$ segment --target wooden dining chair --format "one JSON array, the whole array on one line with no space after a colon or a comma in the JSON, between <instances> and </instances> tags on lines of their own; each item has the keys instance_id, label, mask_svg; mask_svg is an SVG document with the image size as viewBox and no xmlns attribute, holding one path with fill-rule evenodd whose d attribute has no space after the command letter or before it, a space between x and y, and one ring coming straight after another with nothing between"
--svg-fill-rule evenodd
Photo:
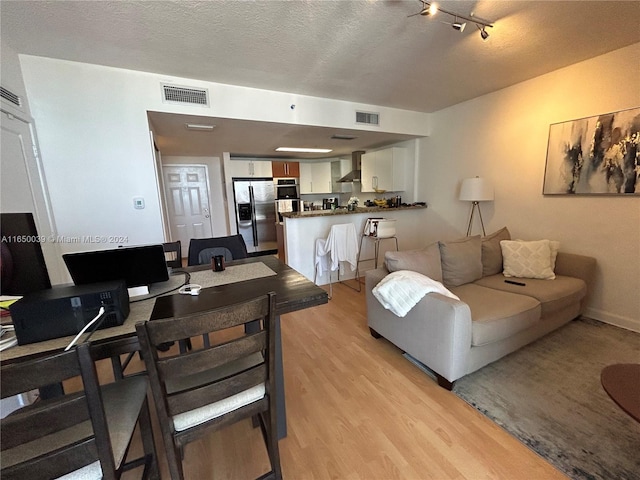
<instances>
[{"instance_id":1,"label":"wooden dining chair","mask_svg":"<svg viewBox=\"0 0 640 480\"><path fill-rule=\"evenodd\" d=\"M223 255L225 260L228 261L247 258L248 254L244 238L239 234L222 237L202 238L190 239L188 255L188 266L211 264L211 258L216 255Z\"/></svg>"},{"instance_id":2,"label":"wooden dining chair","mask_svg":"<svg viewBox=\"0 0 640 480\"><path fill-rule=\"evenodd\" d=\"M248 301L218 308L200 313L138 323L136 328L150 380L172 480L184 480L182 464L183 450L186 444L210 432L249 417L258 418L272 470L260 478L281 478L281 471L276 427L275 376L275 292ZM193 337L209 333L216 342L211 346L174 355L168 353L161 357L156 346L164 342L174 341L185 336ZM258 330L248 334L241 327L251 322L261 325Z\"/></svg>"},{"instance_id":3,"label":"wooden dining chair","mask_svg":"<svg viewBox=\"0 0 640 480\"><path fill-rule=\"evenodd\" d=\"M227 262L233 260L248 258L248 254L244 238L239 234L229 236L191 239L189 244L188 257L188 266L205 265L209 265L213 256L220 255L224 256L224 261ZM190 349L193 347L189 339L180 342L180 349ZM204 335L203 340L206 346L210 345L208 335Z\"/></svg>"},{"instance_id":4,"label":"wooden dining chair","mask_svg":"<svg viewBox=\"0 0 640 480\"><path fill-rule=\"evenodd\" d=\"M182 255L181 244L180 240L173 242L169 242L163 243L163 248L165 255L166 263L168 267L175 268L182 268Z\"/></svg>"},{"instance_id":5,"label":"wooden dining chair","mask_svg":"<svg viewBox=\"0 0 640 480\"><path fill-rule=\"evenodd\" d=\"M79 376L84 389L44 400L40 399L8 415L0 421L1 457L1 479L6 480L47 480L69 474L66 478L115 480L120 478L123 472L143 466L141 478L158 479L159 475L147 400L148 380L146 376L131 377L105 385L99 385L93 356L89 344L84 343L66 352L55 353L33 360L23 361L1 367L1 397L6 398ZM145 453L140 459L126 460L136 425L139 425Z\"/></svg>"}]
</instances>

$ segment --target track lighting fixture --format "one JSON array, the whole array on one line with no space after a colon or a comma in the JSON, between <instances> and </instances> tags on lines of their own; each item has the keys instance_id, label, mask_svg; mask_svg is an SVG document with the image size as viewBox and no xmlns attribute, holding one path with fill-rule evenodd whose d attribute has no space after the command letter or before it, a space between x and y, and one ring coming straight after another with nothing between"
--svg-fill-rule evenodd
<instances>
[{"instance_id":1,"label":"track lighting fixture","mask_svg":"<svg viewBox=\"0 0 640 480\"><path fill-rule=\"evenodd\" d=\"M422 2L423 4L423 9L418 13L423 16L435 15L438 11L438 6L434 3Z\"/></svg>"},{"instance_id":2,"label":"track lighting fixture","mask_svg":"<svg viewBox=\"0 0 640 480\"><path fill-rule=\"evenodd\" d=\"M457 17L456 16L455 22L450 25L456 30L460 32L463 32L466 26L466 21L465 23L461 23L457 21Z\"/></svg>"},{"instance_id":3,"label":"track lighting fixture","mask_svg":"<svg viewBox=\"0 0 640 480\"><path fill-rule=\"evenodd\" d=\"M419 0L422 5L421 11L415 14L409 15L409 17L418 15L425 16L434 16L438 11L454 17L454 23L442 22L451 25L456 31L463 32L466 26L466 22L462 22L461 20L474 23L480 31L480 35L483 40L488 40L489 34L485 28L494 28L491 22L483 20L473 16L473 12L468 16L462 15L442 9L436 3L423 0Z\"/></svg>"}]
</instances>

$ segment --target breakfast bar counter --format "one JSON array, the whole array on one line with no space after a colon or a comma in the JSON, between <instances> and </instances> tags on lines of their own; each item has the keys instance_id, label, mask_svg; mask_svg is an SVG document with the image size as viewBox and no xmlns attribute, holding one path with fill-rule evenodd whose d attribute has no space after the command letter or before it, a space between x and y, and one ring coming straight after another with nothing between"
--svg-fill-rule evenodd
<instances>
[{"instance_id":1,"label":"breakfast bar counter","mask_svg":"<svg viewBox=\"0 0 640 480\"><path fill-rule=\"evenodd\" d=\"M407 204L402 206L393 208L385 207L356 207L355 210L348 210L347 208L341 207L329 210L314 210L299 212L286 212L282 213L282 216L288 218L304 218L324 216L346 215L366 213L368 214L383 215L387 213L403 210L427 209L426 204Z\"/></svg>"},{"instance_id":2,"label":"breakfast bar counter","mask_svg":"<svg viewBox=\"0 0 640 480\"><path fill-rule=\"evenodd\" d=\"M427 206L421 205L407 205L393 208L377 207L356 207L355 211L342 208L331 210L317 210L283 213L284 262L312 281L314 277L315 243L317 238L326 238L332 225L347 223L353 223L359 238L368 218L384 218L396 220L396 234L400 250L423 248L425 239ZM373 258L374 244L366 239L362 243L361 259ZM382 242L379 258L383 260L385 251L391 248L395 249L395 242ZM346 265L340 279L354 278L355 273ZM360 273L372 268L375 263L371 260L360 263ZM330 281L326 272L315 281L320 285L326 284ZM334 272L333 281L337 280Z\"/></svg>"}]
</instances>

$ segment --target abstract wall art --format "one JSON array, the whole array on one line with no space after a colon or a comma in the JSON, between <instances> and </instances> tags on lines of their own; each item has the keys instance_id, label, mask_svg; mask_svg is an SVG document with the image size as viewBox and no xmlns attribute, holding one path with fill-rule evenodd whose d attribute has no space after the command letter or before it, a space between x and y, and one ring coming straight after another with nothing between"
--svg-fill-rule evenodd
<instances>
[{"instance_id":1,"label":"abstract wall art","mask_svg":"<svg viewBox=\"0 0 640 480\"><path fill-rule=\"evenodd\" d=\"M546 195L560 194L589 195L640 195L640 108L634 108L613 113L609 113L550 125L543 192Z\"/></svg>"}]
</instances>

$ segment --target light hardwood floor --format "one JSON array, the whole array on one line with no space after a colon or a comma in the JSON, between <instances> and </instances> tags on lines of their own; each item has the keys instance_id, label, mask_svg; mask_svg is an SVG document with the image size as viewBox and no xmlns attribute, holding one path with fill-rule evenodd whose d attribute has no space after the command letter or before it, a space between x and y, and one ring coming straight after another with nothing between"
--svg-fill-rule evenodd
<instances>
[{"instance_id":1,"label":"light hardwood floor","mask_svg":"<svg viewBox=\"0 0 640 480\"><path fill-rule=\"evenodd\" d=\"M435 381L402 357L401 352L385 340L371 338L367 327L364 292L358 293L342 285L334 285L334 295L328 304L281 317L287 409L288 436L279 442L284 479L562 479L566 477L532 451L450 392L438 387ZM186 477L193 480L255 478L268 470L268 461L259 431L246 421L186 446L184 464ZM169 479L158 432L156 436L163 479ZM134 369L143 368L137 356ZM137 478L131 471L126 478Z\"/></svg>"}]
</instances>

